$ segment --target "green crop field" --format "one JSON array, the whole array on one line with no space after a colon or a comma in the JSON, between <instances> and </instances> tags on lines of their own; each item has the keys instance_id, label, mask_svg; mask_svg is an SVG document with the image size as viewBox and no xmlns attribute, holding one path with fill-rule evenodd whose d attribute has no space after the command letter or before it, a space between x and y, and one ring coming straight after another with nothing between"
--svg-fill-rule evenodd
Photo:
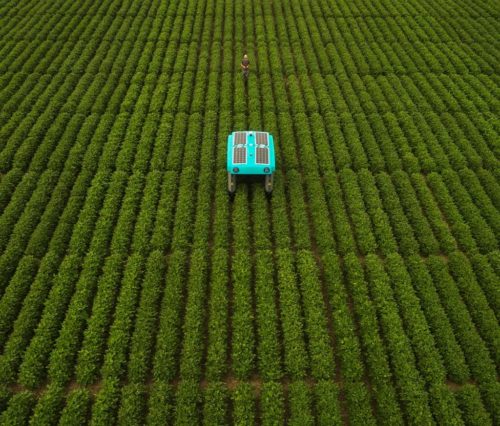
<instances>
[{"instance_id":1,"label":"green crop field","mask_svg":"<svg viewBox=\"0 0 500 426\"><path fill-rule=\"evenodd\" d=\"M499 0L57 0L1 0L0 5L0 425L113 425L223 425L397 425L500 425L500 4ZM262 180L239 181L234 199L227 194L226 139L233 130L267 130L275 137L277 166L272 197L265 194ZM246 85L239 66L244 53L248 53L251 71Z\"/></svg>"}]
</instances>

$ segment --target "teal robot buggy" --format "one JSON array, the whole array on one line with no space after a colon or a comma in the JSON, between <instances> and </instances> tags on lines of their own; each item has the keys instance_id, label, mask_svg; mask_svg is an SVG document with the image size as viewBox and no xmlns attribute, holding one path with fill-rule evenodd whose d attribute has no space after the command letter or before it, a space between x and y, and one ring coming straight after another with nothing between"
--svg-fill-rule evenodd
<instances>
[{"instance_id":1,"label":"teal robot buggy","mask_svg":"<svg viewBox=\"0 0 500 426\"><path fill-rule=\"evenodd\" d=\"M232 196L236 190L236 181L238 175L265 175L265 192L271 195L273 188L273 174L275 170L275 159L274 140L272 135L268 132L248 130L250 131L235 131L228 136L227 143L227 157L228 191Z\"/></svg>"}]
</instances>

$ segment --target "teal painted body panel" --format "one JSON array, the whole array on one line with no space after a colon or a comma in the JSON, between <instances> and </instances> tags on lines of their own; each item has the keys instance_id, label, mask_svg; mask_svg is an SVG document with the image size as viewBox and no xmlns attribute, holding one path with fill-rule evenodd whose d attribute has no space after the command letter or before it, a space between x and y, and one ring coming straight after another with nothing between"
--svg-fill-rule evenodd
<instances>
[{"instance_id":1,"label":"teal painted body panel","mask_svg":"<svg viewBox=\"0 0 500 426\"><path fill-rule=\"evenodd\" d=\"M230 134L227 139L227 171L232 174L239 175L268 175L274 173L275 169L275 159L274 138L270 133L250 130L248 131L236 131Z\"/></svg>"}]
</instances>

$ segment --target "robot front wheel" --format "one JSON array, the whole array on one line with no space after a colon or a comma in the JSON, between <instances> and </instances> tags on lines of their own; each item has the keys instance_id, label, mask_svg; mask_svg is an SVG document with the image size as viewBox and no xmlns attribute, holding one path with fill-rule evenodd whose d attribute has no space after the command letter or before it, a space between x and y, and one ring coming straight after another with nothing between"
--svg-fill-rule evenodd
<instances>
[{"instance_id":1,"label":"robot front wheel","mask_svg":"<svg viewBox=\"0 0 500 426\"><path fill-rule=\"evenodd\" d=\"M265 191L267 194L271 194L273 189L273 175L271 174L265 176Z\"/></svg>"},{"instance_id":2,"label":"robot front wheel","mask_svg":"<svg viewBox=\"0 0 500 426\"><path fill-rule=\"evenodd\" d=\"M229 194L233 195L236 191L236 175L234 175L228 172L228 190Z\"/></svg>"}]
</instances>

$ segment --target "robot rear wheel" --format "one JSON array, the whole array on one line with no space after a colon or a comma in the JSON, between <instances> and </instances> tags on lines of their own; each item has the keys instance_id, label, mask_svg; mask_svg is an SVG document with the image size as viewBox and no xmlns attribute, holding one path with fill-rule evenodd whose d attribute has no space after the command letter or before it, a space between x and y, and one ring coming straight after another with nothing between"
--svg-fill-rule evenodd
<instances>
[{"instance_id":1,"label":"robot rear wheel","mask_svg":"<svg viewBox=\"0 0 500 426\"><path fill-rule=\"evenodd\" d=\"M265 176L265 191L267 194L271 194L273 189L273 175L271 174Z\"/></svg>"},{"instance_id":2,"label":"robot rear wheel","mask_svg":"<svg viewBox=\"0 0 500 426\"><path fill-rule=\"evenodd\" d=\"M233 195L236 191L236 175L234 175L228 172L228 190L229 194Z\"/></svg>"}]
</instances>

